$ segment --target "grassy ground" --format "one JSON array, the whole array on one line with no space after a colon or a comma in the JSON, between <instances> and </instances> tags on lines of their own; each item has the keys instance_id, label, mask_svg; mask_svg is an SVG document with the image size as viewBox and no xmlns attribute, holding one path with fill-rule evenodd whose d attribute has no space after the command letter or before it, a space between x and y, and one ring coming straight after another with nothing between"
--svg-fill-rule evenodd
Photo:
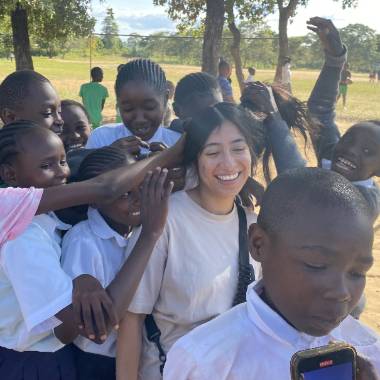
<instances>
[{"instance_id":1,"label":"grassy ground","mask_svg":"<svg viewBox=\"0 0 380 380\"><path fill-rule=\"evenodd\" d=\"M337 109L337 121L342 131L359 120L380 119L380 84L369 84L367 75L354 73L352 78L354 82L349 89L347 110L343 110L340 103ZM35 69L50 79L60 95L61 99L69 98L79 100L78 96L80 85L89 80L89 64L88 59L68 60L40 58L34 59ZM378 258L380 254L380 224L378 224L374 248L375 264L368 277L366 291L368 302L366 310L363 316L364 321L380 332L380 262ZM115 98L113 88L117 65L124 62L124 58L108 57L93 61L93 66L100 66L104 69L105 77L104 83L108 88L110 96L106 103L104 114L106 121L113 121L115 114ZM318 71L293 71L293 93L302 100L306 100L317 77ZM168 78L175 82L188 73L198 71L200 67L173 65L163 65ZM14 63L0 59L0 81L14 70ZM264 81L271 82L274 76L274 70L258 70L257 79ZM236 78L233 78L235 99L239 99L239 93ZM312 154L308 154L312 164Z\"/></svg>"}]
</instances>

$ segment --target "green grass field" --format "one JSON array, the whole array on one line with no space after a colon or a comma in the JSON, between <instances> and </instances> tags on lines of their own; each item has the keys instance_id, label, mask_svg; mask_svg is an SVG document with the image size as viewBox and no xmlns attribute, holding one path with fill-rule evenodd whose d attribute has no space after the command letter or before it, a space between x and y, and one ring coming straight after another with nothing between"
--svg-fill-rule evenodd
<instances>
[{"instance_id":1,"label":"green grass field","mask_svg":"<svg viewBox=\"0 0 380 380\"><path fill-rule=\"evenodd\" d=\"M79 100L78 93L81 84L89 80L89 58L71 60L40 58L34 58L35 70L40 72L51 80L62 99L69 98ZM353 78L354 83L349 87L347 110L343 111L342 107L339 103L337 111L339 124L343 129L360 120L373 119L380 119L380 85L369 83L367 75L354 73ZM110 96L106 103L104 114L106 121L112 121L115 115L115 98L113 88L117 65L126 61L123 57L102 57L94 59L93 65L103 67L105 76L104 83L109 90ZM307 99L318 75L317 71L298 70L293 72L293 90L295 95L303 100ZM188 73L198 71L200 67L175 65L163 65L168 78L175 82ZM0 80L14 70L14 63L0 58ZM274 70L258 70L257 80L272 82L274 75ZM239 91L236 79L233 78L235 98L239 100Z\"/></svg>"}]
</instances>

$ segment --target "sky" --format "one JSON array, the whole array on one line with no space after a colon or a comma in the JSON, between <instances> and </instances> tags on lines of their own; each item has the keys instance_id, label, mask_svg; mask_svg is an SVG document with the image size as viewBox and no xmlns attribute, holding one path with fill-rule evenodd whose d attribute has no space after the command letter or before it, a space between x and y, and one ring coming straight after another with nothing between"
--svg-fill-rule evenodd
<instances>
[{"instance_id":1,"label":"sky","mask_svg":"<svg viewBox=\"0 0 380 380\"><path fill-rule=\"evenodd\" d=\"M136 33L144 35L162 31L167 31L172 32L176 30L176 25L168 18L164 7L153 6L153 0L105 0L101 2L94 0L92 8L92 14L97 19L96 32L101 32L102 20L108 7L113 8L117 22L119 26L119 33L125 34ZM380 24L379 20L380 10L380 0L359 0L359 7L352 9L342 10L340 3L335 3L331 0L309 0L309 4L306 8L300 7L296 16L293 20L289 27L289 36L299 36L307 34L306 21L309 17L318 16L332 19L339 28L341 28L351 23L362 23L374 29L380 34ZM277 31L278 15L274 14L267 17L266 21L275 30Z\"/></svg>"}]
</instances>

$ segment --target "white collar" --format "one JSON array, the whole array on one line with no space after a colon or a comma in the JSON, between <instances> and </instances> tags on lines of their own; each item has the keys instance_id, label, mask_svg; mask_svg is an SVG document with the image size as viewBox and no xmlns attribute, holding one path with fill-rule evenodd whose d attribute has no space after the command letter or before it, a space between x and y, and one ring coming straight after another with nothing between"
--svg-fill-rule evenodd
<instances>
[{"instance_id":1,"label":"white collar","mask_svg":"<svg viewBox=\"0 0 380 380\"><path fill-rule=\"evenodd\" d=\"M104 219L99 212L99 211L89 206L88 213L88 222L90 227L94 234L102 239L107 240L114 238L119 247L124 248L127 244L127 238L124 237L111 228Z\"/></svg>"},{"instance_id":2,"label":"white collar","mask_svg":"<svg viewBox=\"0 0 380 380\"><path fill-rule=\"evenodd\" d=\"M345 341L358 347L363 346L367 346L375 344L378 340L378 336L353 318L349 316L338 326L327 335L320 337L316 337L300 332L290 325L277 313L266 304L260 297L263 287L263 282L260 280L248 286L247 295L247 311L249 319L255 324L255 326L274 339L289 346L301 348L306 347L313 347L322 346L333 340Z\"/></svg>"},{"instance_id":3,"label":"white collar","mask_svg":"<svg viewBox=\"0 0 380 380\"><path fill-rule=\"evenodd\" d=\"M373 188L374 186L374 182L373 178L370 178L366 180L356 181L350 181L355 185L360 186L368 188ZM322 168L326 169L331 170L332 163L331 160L326 159L322 159L321 164L322 164Z\"/></svg>"},{"instance_id":4,"label":"white collar","mask_svg":"<svg viewBox=\"0 0 380 380\"><path fill-rule=\"evenodd\" d=\"M35 222L40 225L43 229L49 233L49 235L53 235L54 234L56 230L65 231L70 229L71 225L64 223L56 216L54 212L47 212L49 213L37 215L33 218L33 222Z\"/></svg>"}]
</instances>

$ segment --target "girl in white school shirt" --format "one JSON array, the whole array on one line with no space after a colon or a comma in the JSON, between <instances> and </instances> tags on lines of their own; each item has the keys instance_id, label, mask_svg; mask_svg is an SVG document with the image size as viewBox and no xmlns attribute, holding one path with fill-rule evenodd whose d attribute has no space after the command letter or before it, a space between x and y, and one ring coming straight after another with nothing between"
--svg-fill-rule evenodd
<instances>
[{"instance_id":1,"label":"girl in white school shirt","mask_svg":"<svg viewBox=\"0 0 380 380\"><path fill-rule=\"evenodd\" d=\"M164 231L156 246L134 298L122 323L117 342L117 380L129 379L157 380L161 378L159 354L156 345L148 341L144 325L145 315L152 314L161 333L160 343L165 353L181 337L197 326L228 310L233 306L238 287L239 269L239 217L235 199L252 173L254 156L250 149L253 137L247 129L254 123L248 115L233 104L221 103L208 108L190 122L187 128L187 136L185 148L185 163L195 165L199 179L199 185L188 192L184 191L173 194L169 202L169 213ZM256 217L252 212L244 212L248 226L255 221ZM239 288L244 298L247 283Z\"/></svg>"},{"instance_id":2,"label":"girl in white school shirt","mask_svg":"<svg viewBox=\"0 0 380 380\"><path fill-rule=\"evenodd\" d=\"M65 236L62 248L62 267L73 279L82 274L88 274L97 278L103 287L107 287L115 277L124 263L133 251L126 249L130 246L135 250L140 248L140 267L145 266L153 250L154 246L164 227L166 219L168 198L174 183L165 184L167 169L156 171L145 178L140 205L140 191L138 187L123 195L113 202L101 201L89 208L87 215L88 219L74 226ZM80 380L111 380L115 378L116 332L112 332L101 346L84 338L78 337L74 342L74 348L77 373ZM110 146L98 149L88 155L83 161L79 169L77 178L82 181L90 179L112 169L133 164L134 159L118 148Z\"/></svg>"},{"instance_id":3,"label":"girl in white school shirt","mask_svg":"<svg viewBox=\"0 0 380 380\"><path fill-rule=\"evenodd\" d=\"M131 266L123 266L117 278L105 291L96 279L90 276L82 276L73 280L65 274L60 265L60 230L70 227L62 224L52 213L36 216L23 233L12 240L8 240L1 246L0 254L0 378L10 380L50 380L54 379L75 380L76 376L72 353L69 346L63 346L71 341L80 333L100 343L106 339L110 326L116 326L120 315L126 308L128 299L134 294L133 287L128 286L133 279L138 281L145 267ZM64 184L69 173L61 140L53 132L27 122L23 121L8 125L0 131L0 162L1 176L7 184L20 187L51 188ZM82 203L83 199L74 194L82 185L68 187L68 193L47 199L38 207L37 212L61 205L70 205L69 196L78 198L71 204ZM82 293L87 294L83 302L78 302ZM117 188L128 188L114 183L114 193ZM89 198L98 199L94 193L89 192ZM92 322L91 314L95 317L95 327ZM119 177L127 178L120 172ZM109 324L105 323L106 313Z\"/></svg>"}]
</instances>

